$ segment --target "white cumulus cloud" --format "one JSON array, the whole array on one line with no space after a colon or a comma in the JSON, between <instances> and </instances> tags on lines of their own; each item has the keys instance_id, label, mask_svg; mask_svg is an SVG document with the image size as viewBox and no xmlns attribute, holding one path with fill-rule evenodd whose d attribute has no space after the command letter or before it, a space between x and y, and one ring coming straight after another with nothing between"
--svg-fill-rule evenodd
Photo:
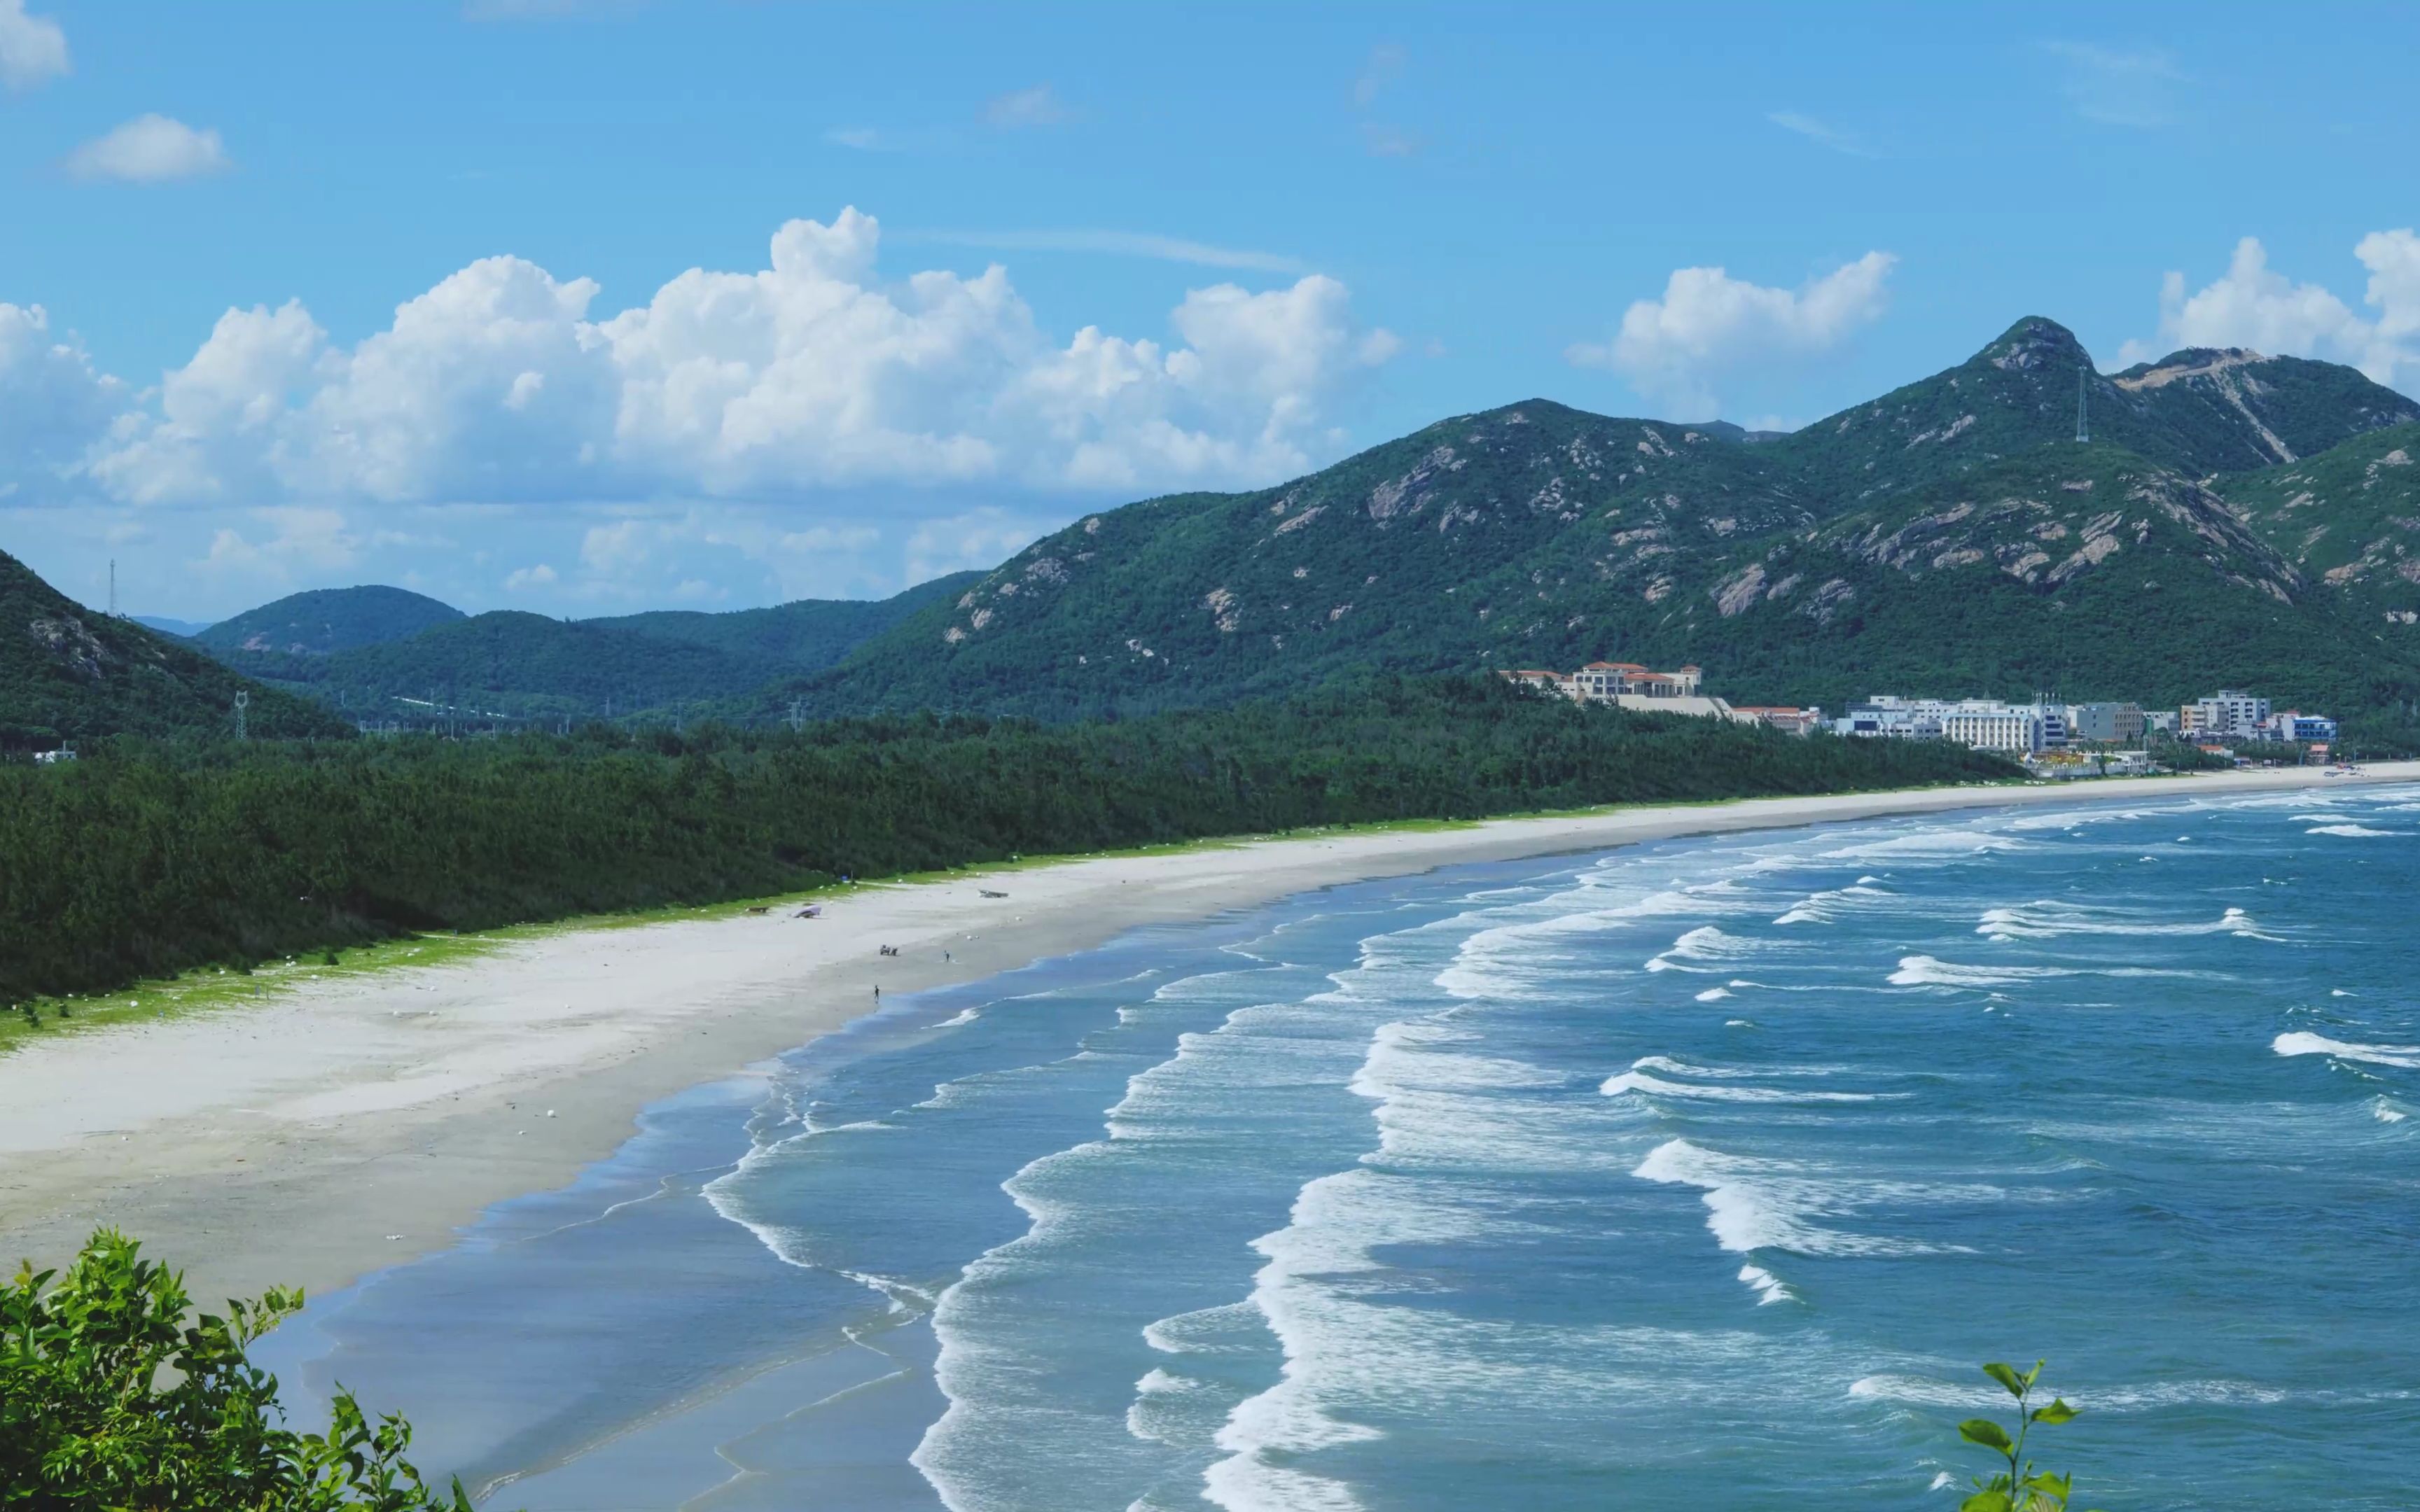
<instances>
[{"instance_id":1,"label":"white cumulus cloud","mask_svg":"<svg viewBox=\"0 0 2420 1512\"><path fill-rule=\"evenodd\" d=\"M2120 365L2130 365L2181 347L2246 347L2268 354L2310 357L2350 363L2380 383L2393 383L2420 366L2420 239L2411 227L2368 233L2354 246L2354 256L2369 272L2361 312L2319 284L2296 282L2270 267L2266 250L2256 237L2239 240L2225 274L2191 293L2184 273L2171 270L2163 278L2158 335L2154 341L2130 340L2119 348Z\"/></svg>"},{"instance_id":2,"label":"white cumulus cloud","mask_svg":"<svg viewBox=\"0 0 2420 1512\"><path fill-rule=\"evenodd\" d=\"M158 183L224 172L233 165L216 130L198 130L168 116L149 113L123 123L103 135L76 147L64 162L69 174L79 178L136 183Z\"/></svg>"},{"instance_id":3,"label":"white cumulus cloud","mask_svg":"<svg viewBox=\"0 0 2420 1512\"><path fill-rule=\"evenodd\" d=\"M1684 268L1671 272L1661 300L1639 300L1629 305L1610 344L1575 343L1565 354L1576 365L1606 367L1621 375L1644 395L1672 408L1674 419L1708 418L1718 412L1717 386L1726 377L1779 361L1801 360L1833 349L1885 313L1887 279L1898 259L1891 254L1876 251L1795 289L1761 285L1733 278L1720 267Z\"/></svg>"},{"instance_id":4,"label":"white cumulus cloud","mask_svg":"<svg viewBox=\"0 0 2420 1512\"><path fill-rule=\"evenodd\" d=\"M852 208L827 224L793 220L773 236L768 268L752 272L685 271L642 304L602 317L591 312L598 287L508 255L480 259L400 306L391 325L349 347L334 342L302 304L228 311L188 363L166 376L151 401L121 415L83 471L118 500L157 503L260 498L409 502L793 497L839 486L994 484L1111 490L1263 483L1301 471L1344 449L1328 413L1340 395L1398 348L1392 334L1358 324L1343 285L1315 273L1262 292L1224 284L1190 290L1171 315L1171 343L1082 329L1063 345L1048 338L999 265L974 276L926 270L892 282L877 276L878 224Z\"/></svg>"},{"instance_id":5,"label":"white cumulus cloud","mask_svg":"<svg viewBox=\"0 0 2420 1512\"><path fill-rule=\"evenodd\" d=\"M70 69L69 52L63 29L50 17L28 14L22 0L0 0L0 85L13 91L31 87L52 77L66 74Z\"/></svg>"},{"instance_id":6,"label":"white cumulus cloud","mask_svg":"<svg viewBox=\"0 0 2420 1512\"><path fill-rule=\"evenodd\" d=\"M53 333L45 308L0 302L0 500L38 501L68 484L89 448L101 441L131 400L125 385L96 369L85 350L71 337Z\"/></svg>"}]
</instances>

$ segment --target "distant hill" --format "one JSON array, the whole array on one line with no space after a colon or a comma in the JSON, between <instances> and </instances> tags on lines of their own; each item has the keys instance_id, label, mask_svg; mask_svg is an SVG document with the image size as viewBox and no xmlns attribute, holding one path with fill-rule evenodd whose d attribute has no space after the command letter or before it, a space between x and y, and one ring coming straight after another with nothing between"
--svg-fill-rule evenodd
<instances>
[{"instance_id":1,"label":"distant hill","mask_svg":"<svg viewBox=\"0 0 2420 1512\"><path fill-rule=\"evenodd\" d=\"M851 649L936 602L956 596L982 578L981 572L964 572L937 579L883 600L802 600L769 608L724 612L655 611L580 622L589 626L703 646L744 657L761 657L792 671L813 671L837 662Z\"/></svg>"},{"instance_id":2,"label":"distant hill","mask_svg":"<svg viewBox=\"0 0 2420 1512\"><path fill-rule=\"evenodd\" d=\"M680 709L751 695L771 683L829 666L858 645L974 581L980 574L960 574L880 601L800 601L769 609L720 613L663 611L582 621L562 621L515 610L453 618L405 637L321 654L291 651L221 651L228 663L359 718L413 723L430 719L536 720L592 717Z\"/></svg>"},{"instance_id":3,"label":"distant hill","mask_svg":"<svg viewBox=\"0 0 2420 1512\"><path fill-rule=\"evenodd\" d=\"M2269 487L2283 455L2318 469L2420 417L2413 402L2336 364L2195 350L2104 378L2064 327L2029 316L1956 367L1787 435L1749 442L1735 427L1604 418L1540 399L1449 420L1274 489L1159 498L1099 513L1038 542L946 603L932 604L826 671L767 690L759 713L801 696L816 713L931 706L1046 716L1218 702L1377 668L1406 671L1575 665L1597 656L1704 665L1713 689L1738 702L1838 702L1867 691L2021 694L2036 689L2172 702L2225 683L2342 710L2391 707L2420 694L2420 655L2366 621L2232 504L2230 489ZM2079 387L2094 440L2074 440Z\"/></svg>"},{"instance_id":4,"label":"distant hill","mask_svg":"<svg viewBox=\"0 0 2420 1512\"><path fill-rule=\"evenodd\" d=\"M255 655L235 658L282 687L310 696L351 717L414 723L447 717L508 720L600 717L671 707L757 687L783 674L782 664L767 658L519 611L492 611L437 626L407 639L322 656Z\"/></svg>"},{"instance_id":5,"label":"distant hill","mask_svg":"<svg viewBox=\"0 0 2420 1512\"><path fill-rule=\"evenodd\" d=\"M194 638L214 653L246 652L320 656L403 640L431 628L465 619L462 611L425 595L391 586L366 585L298 593L229 618L201 631Z\"/></svg>"},{"instance_id":6,"label":"distant hill","mask_svg":"<svg viewBox=\"0 0 2420 1512\"><path fill-rule=\"evenodd\" d=\"M231 732L234 697L249 690L248 727L261 735L346 734L351 732L318 706L250 682L185 643L170 640L132 622L95 613L67 598L13 558L0 552L0 747L23 748L116 733L220 735Z\"/></svg>"},{"instance_id":7,"label":"distant hill","mask_svg":"<svg viewBox=\"0 0 2420 1512\"><path fill-rule=\"evenodd\" d=\"M209 622L194 622L158 616L132 615L128 617L147 627L162 633L190 640L209 627Z\"/></svg>"}]
</instances>

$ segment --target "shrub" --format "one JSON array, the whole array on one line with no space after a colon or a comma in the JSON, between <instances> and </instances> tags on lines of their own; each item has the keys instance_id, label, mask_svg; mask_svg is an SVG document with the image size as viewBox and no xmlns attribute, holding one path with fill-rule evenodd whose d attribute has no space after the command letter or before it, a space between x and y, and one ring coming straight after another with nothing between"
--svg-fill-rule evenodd
<instances>
[{"instance_id":1,"label":"shrub","mask_svg":"<svg viewBox=\"0 0 2420 1512\"><path fill-rule=\"evenodd\" d=\"M225 1318L203 1314L187 1322L191 1305L179 1274L141 1257L137 1242L106 1227L95 1233L63 1276L23 1266L0 1293L0 1507L9 1512L146 1512L172 1507L198 1512L472 1512L458 1481L447 1495L431 1490L403 1456L411 1437L408 1423L391 1414L372 1425L349 1393L338 1392L326 1435L297 1433L283 1427L275 1379L246 1360L247 1347L302 1306L302 1291L273 1288L255 1302L229 1301Z\"/></svg>"}]
</instances>

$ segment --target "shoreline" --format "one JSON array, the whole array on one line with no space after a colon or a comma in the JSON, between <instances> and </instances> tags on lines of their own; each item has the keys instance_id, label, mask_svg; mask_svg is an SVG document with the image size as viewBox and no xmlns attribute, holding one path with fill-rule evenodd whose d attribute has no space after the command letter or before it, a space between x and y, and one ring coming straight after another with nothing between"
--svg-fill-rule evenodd
<instances>
[{"instance_id":1,"label":"shoreline","mask_svg":"<svg viewBox=\"0 0 2420 1512\"><path fill-rule=\"evenodd\" d=\"M824 917L799 920L792 908L642 923L563 923L433 965L401 964L280 985L276 996L28 1041L0 1058L0 1261L61 1266L95 1226L120 1227L179 1269L201 1305L286 1284L320 1294L443 1247L497 1201L562 1186L627 1140L642 1109L678 1091L740 1075L873 1010L877 999L984 978L1098 946L1139 927L1192 920L1339 884L1687 837L1971 809L2078 805L2420 780L2420 763L2399 763L2336 779L2309 768L2022 787L1980 786L1613 809L1451 825L1354 829L1267 840L1217 840L1163 852L1043 860L816 895Z\"/></svg>"}]
</instances>

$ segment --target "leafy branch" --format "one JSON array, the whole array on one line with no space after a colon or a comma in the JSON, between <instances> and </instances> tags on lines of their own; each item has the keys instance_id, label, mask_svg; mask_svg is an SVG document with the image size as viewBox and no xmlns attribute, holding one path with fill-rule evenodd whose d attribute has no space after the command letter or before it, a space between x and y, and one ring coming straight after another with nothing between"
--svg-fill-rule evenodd
<instances>
[{"instance_id":1,"label":"leafy branch","mask_svg":"<svg viewBox=\"0 0 2420 1512\"><path fill-rule=\"evenodd\" d=\"M2006 1363L1987 1363L1982 1370L2017 1399L2015 1434L1990 1418L1973 1418L1959 1424L1961 1439L2004 1457L2008 1468L1987 1478L1975 1477L1977 1491L1961 1502L1961 1512L2068 1512L2073 1477L2039 1470L2024 1455L2027 1439L2036 1427L2053 1427L2073 1420L2078 1410L2055 1396L2045 1406L2035 1408L2030 1402L2045 1363L2040 1360L2030 1371L2021 1373Z\"/></svg>"}]
</instances>

